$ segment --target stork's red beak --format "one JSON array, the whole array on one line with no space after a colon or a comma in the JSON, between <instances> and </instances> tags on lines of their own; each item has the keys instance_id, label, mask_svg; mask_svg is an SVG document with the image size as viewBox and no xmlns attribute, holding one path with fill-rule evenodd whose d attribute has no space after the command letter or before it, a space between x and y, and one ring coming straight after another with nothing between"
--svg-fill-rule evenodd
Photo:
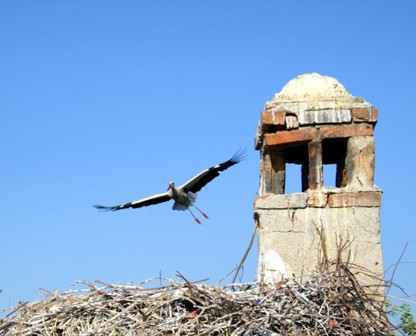
<instances>
[{"instance_id":1,"label":"stork's red beak","mask_svg":"<svg viewBox=\"0 0 416 336\"><path fill-rule=\"evenodd\" d=\"M173 187L172 183L169 183L167 190L168 191Z\"/></svg>"}]
</instances>

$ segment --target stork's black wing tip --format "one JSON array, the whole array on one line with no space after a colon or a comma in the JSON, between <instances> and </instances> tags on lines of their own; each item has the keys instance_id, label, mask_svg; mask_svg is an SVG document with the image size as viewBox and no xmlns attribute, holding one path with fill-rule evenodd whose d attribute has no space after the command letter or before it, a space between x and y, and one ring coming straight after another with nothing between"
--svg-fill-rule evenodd
<instances>
[{"instance_id":1,"label":"stork's black wing tip","mask_svg":"<svg viewBox=\"0 0 416 336\"><path fill-rule=\"evenodd\" d=\"M99 210L104 211L113 211L117 210L117 207L115 206L109 206L97 205L93 205L93 207Z\"/></svg>"},{"instance_id":2,"label":"stork's black wing tip","mask_svg":"<svg viewBox=\"0 0 416 336\"><path fill-rule=\"evenodd\" d=\"M234 163L238 163L244 160L247 156L247 150L245 148L242 148L238 149L231 159L229 161Z\"/></svg>"}]
</instances>

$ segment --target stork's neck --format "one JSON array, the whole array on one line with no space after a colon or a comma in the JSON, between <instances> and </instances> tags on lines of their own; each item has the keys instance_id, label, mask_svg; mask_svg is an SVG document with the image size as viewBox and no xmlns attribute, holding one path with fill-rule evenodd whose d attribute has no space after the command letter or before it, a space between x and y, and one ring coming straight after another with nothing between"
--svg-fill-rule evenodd
<instances>
[{"instance_id":1,"label":"stork's neck","mask_svg":"<svg viewBox=\"0 0 416 336\"><path fill-rule=\"evenodd\" d=\"M179 191L174 185L172 186L171 186L168 193L169 193L171 197L175 199L177 196L178 198L179 192Z\"/></svg>"}]
</instances>

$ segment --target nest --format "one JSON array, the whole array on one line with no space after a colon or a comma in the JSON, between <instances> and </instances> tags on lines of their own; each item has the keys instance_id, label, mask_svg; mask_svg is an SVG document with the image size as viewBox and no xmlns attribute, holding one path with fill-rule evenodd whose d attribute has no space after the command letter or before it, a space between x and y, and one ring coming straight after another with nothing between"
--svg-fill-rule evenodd
<instances>
[{"instance_id":1,"label":"nest","mask_svg":"<svg viewBox=\"0 0 416 336\"><path fill-rule=\"evenodd\" d=\"M49 293L48 298L40 301L23 303L2 320L0 320L0 335L6 336L19 335L202 335L390 335L393 328L386 315L382 297L361 287L347 265L337 265L336 270L332 272L315 274L307 281L301 284L294 279L282 281L269 285L255 283L233 284L222 287L192 283L179 274L181 280L163 279L167 285L160 284L153 288L148 288L150 280L136 285L113 285L97 281L96 283L80 282L88 288L62 293L56 292ZM162 281L157 278L151 281Z\"/></svg>"}]
</instances>

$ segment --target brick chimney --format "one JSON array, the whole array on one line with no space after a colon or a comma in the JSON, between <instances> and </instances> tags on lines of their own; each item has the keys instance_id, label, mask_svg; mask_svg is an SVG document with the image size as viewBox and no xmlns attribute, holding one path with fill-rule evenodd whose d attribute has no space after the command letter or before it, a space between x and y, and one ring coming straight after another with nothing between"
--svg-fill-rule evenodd
<instances>
[{"instance_id":1,"label":"brick chimney","mask_svg":"<svg viewBox=\"0 0 416 336\"><path fill-rule=\"evenodd\" d=\"M258 223L259 254L258 265L258 281L277 281L295 276L301 281L306 280L309 273L323 266L325 262L334 260L339 246L347 243L342 255L343 260L367 268L382 279L383 273L383 264L380 237L380 209L382 192L374 183L375 145L373 135L378 116L377 109L363 99L350 95L336 79L315 73L300 75L288 82L281 91L269 102L261 113L255 146L261 152L259 196L254 200L254 210ZM301 192L285 193L287 164L299 165ZM325 167L331 165L337 169L330 186L324 184ZM370 283L372 279L364 277L363 282Z\"/></svg>"}]
</instances>

